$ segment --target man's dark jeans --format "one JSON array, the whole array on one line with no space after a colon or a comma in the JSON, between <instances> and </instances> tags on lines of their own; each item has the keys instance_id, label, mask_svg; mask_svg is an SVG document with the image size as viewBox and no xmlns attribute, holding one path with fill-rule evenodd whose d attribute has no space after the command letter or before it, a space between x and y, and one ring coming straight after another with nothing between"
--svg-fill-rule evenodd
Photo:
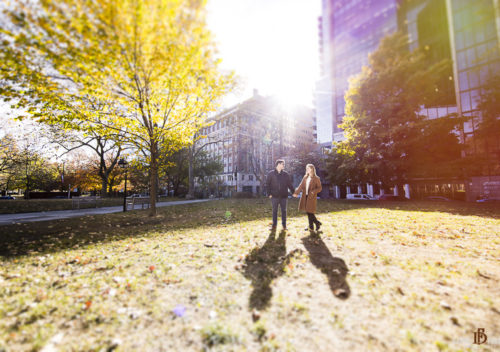
<instances>
[{"instance_id":1,"label":"man's dark jeans","mask_svg":"<svg viewBox=\"0 0 500 352\"><path fill-rule=\"evenodd\" d=\"M283 227L286 227L286 222L287 202L288 198L277 198L273 197L272 199L271 197L272 202L273 222L273 227L277 227L278 204L279 205L281 209L281 213L282 223Z\"/></svg>"}]
</instances>

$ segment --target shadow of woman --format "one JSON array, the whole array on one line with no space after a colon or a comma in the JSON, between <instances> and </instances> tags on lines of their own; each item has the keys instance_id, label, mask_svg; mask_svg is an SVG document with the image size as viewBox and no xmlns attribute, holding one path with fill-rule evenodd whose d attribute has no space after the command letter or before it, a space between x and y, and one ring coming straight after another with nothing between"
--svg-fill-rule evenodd
<instances>
[{"instance_id":1,"label":"shadow of woman","mask_svg":"<svg viewBox=\"0 0 500 352\"><path fill-rule=\"evenodd\" d=\"M249 299L249 309L265 310L268 306L272 297L272 290L271 285L272 281L283 274L285 266L290 262L290 258L299 250L295 250L286 255L286 245L285 241L286 235L286 231L281 231L275 239L276 232L272 230L265 243L260 247L254 248L247 256L245 260L244 269L243 273L244 277L252 281L253 290Z\"/></svg>"},{"instance_id":2,"label":"shadow of woman","mask_svg":"<svg viewBox=\"0 0 500 352\"><path fill-rule=\"evenodd\" d=\"M340 299L347 299L350 295L350 289L346 279L346 277L348 270L347 266L344 261L340 258L333 256L317 232L311 232L311 234L307 237L302 238L303 245L309 253L311 263L319 269L327 276L330 288L333 294Z\"/></svg>"}]
</instances>

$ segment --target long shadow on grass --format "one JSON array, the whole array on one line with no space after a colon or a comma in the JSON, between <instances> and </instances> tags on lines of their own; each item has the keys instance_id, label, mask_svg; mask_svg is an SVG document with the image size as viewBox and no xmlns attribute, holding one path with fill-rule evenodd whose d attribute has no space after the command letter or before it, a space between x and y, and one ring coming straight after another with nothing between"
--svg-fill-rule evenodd
<instances>
[{"instance_id":1,"label":"long shadow on grass","mask_svg":"<svg viewBox=\"0 0 500 352\"><path fill-rule=\"evenodd\" d=\"M346 279L346 277L348 270L347 266L344 261L340 258L333 256L317 232L311 231L310 236L302 238L302 242L309 253L311 263L327 276L330 288L332 292L337 298L346 299L350 296L350 289Z\"/></svg>"},{"instance_id":2,"label":"long shadow on grass","mask_svg":"<svg viewBox=\"0 0 500 352\"><path fill-rule=\"evenodd\" d=\"M158 209L159 217L148 217L148 211L136 211L124 213L90 216L52 221L0 226L0 256L11 257L20 256L37 252L51 253L92 244L99 244L131 238L147 237L152 232L162 232L204 227L233 225L248 221L267 219L271 220L271 205L268 199L241 200L230 199L199 204L183 205ZM390 202L384 203L376 202L319 200L318 205L319 214L370 208L383 208L392 210L442 212L464 215L474 215L489 218L500 218L498 209L491 206L484 206L476 204L454 203L450 205L425 202ZM295 217L304 217L297 210L298 200L290 200L288 207L288 214L291 222ZM225 215L228 211L232 214L228 217Z\"/></svg>"},{"instance_id":3,"label":"long shadow on grass","mask_svg":"<svg viewBox=\"0 0 500 352\"><path fill-rule=\"evenodd\" d=\"M291 252L287 256L286 251L286 232L282 230L276 238L276 231L271 231L265 243L260 247L254 248L247 256L245 260L243 272L244 277L251 280L253 289L249 299L249 309L265 310L268 306L272 297L272 290L271 285L272 281L282 275L286 266L290 262L290 258L299 250L297 249Z\"/></svg>"}]
</instances>

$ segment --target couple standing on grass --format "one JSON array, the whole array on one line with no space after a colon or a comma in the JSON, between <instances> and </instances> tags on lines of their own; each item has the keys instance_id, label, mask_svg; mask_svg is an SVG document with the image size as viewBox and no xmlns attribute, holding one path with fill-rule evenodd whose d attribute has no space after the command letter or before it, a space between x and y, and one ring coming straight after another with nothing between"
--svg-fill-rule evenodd
<instances>
[{"instance_id":1,"label":"couple standing on grass","mask_svg":"<svg viewBox=\"0 0 500 352\"><path fill-rule=\"evenodd\" d=\"M316 231L320 230L321 222L315 217L317 199L317 195L322 189L320 178L316 174L316 170L314 165L310 164L306 165L306 173L299 186L294 190L291 177L285 170L284 172L285 161L280 159L275 162L275 170L269 173L267 177L267 190L272 202L273 222L271 230L276 230L277 225L278 205L281 209L282 226L286 231L286 217L288 194L289 189L294 197L298 197L298 193L302 193L299 204L299 210L305 211L308 215L309 225L305 230L314 231L313 225L316 224Z\"/></svg>"}]
</instances>

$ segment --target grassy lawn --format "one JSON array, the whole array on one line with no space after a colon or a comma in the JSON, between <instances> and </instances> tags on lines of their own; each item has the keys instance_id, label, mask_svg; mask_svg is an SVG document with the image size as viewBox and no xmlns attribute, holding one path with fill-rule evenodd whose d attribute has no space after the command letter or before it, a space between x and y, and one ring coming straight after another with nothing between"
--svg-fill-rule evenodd
<instances>
[{"instance_id":1,"label":"grassy lawn","mask_svg":"<svg viewBox=\"0 0 500 352\"><path fill-rule=\"evenodd\" d=\"M56 211L54 210L69 210L73 209L72 199L32 199L28 200L22 199L16 199L14 200L0 200L0 214L9 214L29 212ZM98 207L106 207L123 205L123 198L104 198L98 200ZM80 205L80 209L89 208L95 208L96 206L94 202L89 203L83 203ZM161 197L159 201L168 201L179 200L178 198L166 197Z\"/></svg>"},{"instance_id":2,"label":"grassy lawn","mask_svg":"<svg viewBox=\"0 0 500 352\"><path fill-rule=\"evenodd\" d=\"M323 226L319 234L304 231L308 217L297 212L297 200L289 202L289 231L270 234L270 202L266 200L224 200L159 209L158 217L151 218L143 211L61 220L57 222L0 226L0 351L64 350L73 351L359 351L492 351L500 349L500 210L493 205L454 203L370 203L319 201L318 206ZM474 332L484 327L489 342L473 347Z\"/></svg>"}]
</instances>

